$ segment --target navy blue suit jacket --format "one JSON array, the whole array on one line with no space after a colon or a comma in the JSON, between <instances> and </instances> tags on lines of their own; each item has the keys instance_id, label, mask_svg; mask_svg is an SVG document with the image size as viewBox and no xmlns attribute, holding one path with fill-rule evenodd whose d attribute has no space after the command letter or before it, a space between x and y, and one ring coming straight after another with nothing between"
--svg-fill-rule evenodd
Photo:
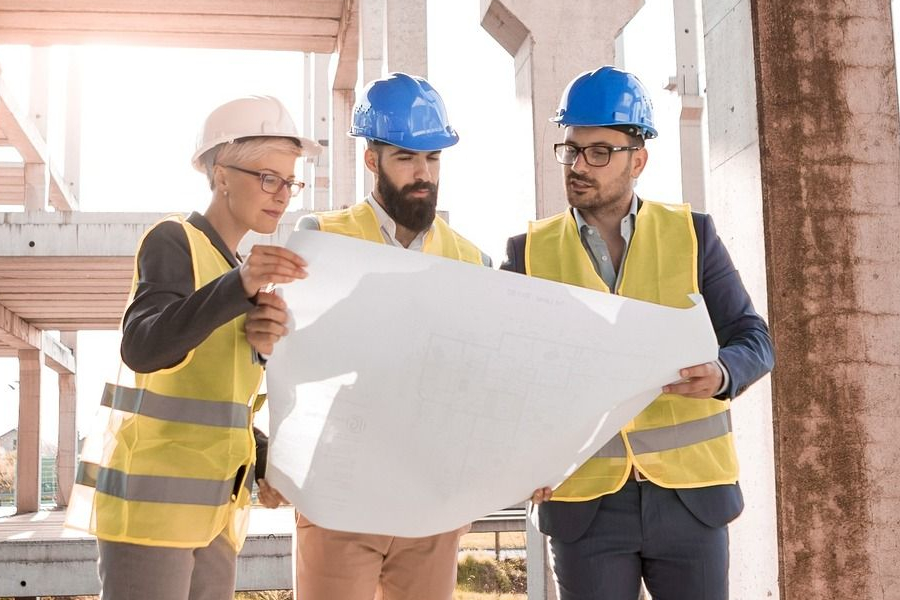
<instances>
[{"instance_id":1,"label":"navy blue suit jacket","mask_svg":"<svg viewBox=\"0 0 900 600\"><path fill-rule=\"evenodd\" d=\"M719 345L719 358L729 371L730 379L729 386L719 398L734 398L743 392L747 387L770 371L774 362L773 348L766 323L756 312L726 249L716 232L711 216L692 212L693 223L698 243L698 259L699 289L704 298ZM603 497L585 502L545 502L530 512L536 527L544 533L566 542L574 541L584 534L592 520ZM677 494L686 507L702 522L712 527L723 526L738 516L743 508L743 498L738 484L691 489L678 489ZM501 265L501 269L525 274L525 233L508 239L506 261Z\"/></svg>"}]
</instances>

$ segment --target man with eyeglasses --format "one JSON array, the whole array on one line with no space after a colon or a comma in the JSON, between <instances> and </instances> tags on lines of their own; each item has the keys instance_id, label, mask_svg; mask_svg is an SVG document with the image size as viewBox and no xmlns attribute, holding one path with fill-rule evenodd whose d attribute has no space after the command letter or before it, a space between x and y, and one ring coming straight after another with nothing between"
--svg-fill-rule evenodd
<instances>
[{"instance_id":1,"label":"man with eyeglasses","mask_svg":"<svg viewBox=\"0 0 900 600\"><path fill-rule=\"evenodd\" d=\"M565 128L564 141L553 146L562 169L569 209L558 215L531 223L527 233L510 239L503 269L675 307L690 307L689 293L702 292L720 347L717 361L681 368L679 380L662 387L662 394L555 490L545 488L534 491L530 513L537 527L549 536L559 600L633 600L639 596L642 579L653 598L672 600L724 600L728 595L728 523L739 515L743 506L730 422L730 401L773 368L773 348L766 324L756 311L708 214L692 213L688 205L655 203L638 198L633 189L649 158L645 140L657 137L649 95L635 75L607 66L578 75L565 89L557 114L550 120Z\"/></svg>"},{"instance_id":2,"label":"man with eyeglasses","mask_svg":"<svg viewBox=\"0 0 900 600\"><path fill-rule=\"evenodd\" d=\"M374 176L374 191L362 201L346 209L310 215L300 220L297 228L324 231L490 267L490 259L436 214L436 209L442 150L456 144L459 136L449 123L444 103L437 91L423 78L394 72L387 77L368 83L354 108L350 135L366 139L365 166ZM424 537L411 538L337 531L318 526L298 511L295 541L296 563L294 597L305 600L373 600L451 600L456 583L458 541L468 527ZM385 289L384 302L396 302ZM374 316L379 307L372 306Z\"/></svg>"}]
</instances>

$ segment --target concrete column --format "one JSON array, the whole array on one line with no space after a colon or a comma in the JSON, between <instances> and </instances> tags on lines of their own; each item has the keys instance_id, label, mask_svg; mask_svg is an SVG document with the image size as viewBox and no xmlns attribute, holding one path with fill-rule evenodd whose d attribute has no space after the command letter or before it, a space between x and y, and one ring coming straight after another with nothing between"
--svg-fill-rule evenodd
<instances>
[{"instance_id":1,"label":"concrete column","mask_svg":"<svg viewBox=\"0 0 900 600\"><path fill-rule=\"evenodd\" d=\"M383 77L387 74L385 57L386 47L385 31L386 13L385 0L360 0L359 17L359 73L360 77L357 88L357 93L370 81ZM365 141L358 138L355 141L356 148L355 159L356 198L361 198L370 193L373 187L373 177L366 169L363 162L363 155L365 148Z\"/></svg>"},{"instance_id":2,"label":"concrete column","mask_svg":"<svg viewBox=\"0 0 900 600\"><path fill-rule=\"evenodd\" d=\"M705 99L700 84L700 77L703 67L701 51L702 33L700 18L700 8L701 0L674 0L674 20L676 51L676 68L675 85L682 103L680 122L681 169L682 177L682 194L684 201L689 202L694 210L706 212L706 185L708 166L705 141L707 132L704 126Z\"/></svg>"},{"instance_id":3,"label":"concrete column","mask_svg":"<svg viewBox=\"0 0 900 600\"><path fill-rule=\"evenodd\" d=\"M40 501L40 412L42 351L30 350L18 350L19 370L19 408L17 452L16 507L18 514L38 511Z\"/></svg>"},{"instance_id":4,"label":"concrete column","mask_svg":"<svg viewBox=\"0 0 900 600\"><path fill-rule=\"evenodd\" d=\"M516 163L536 174L534 180L523 185L523 190L515 190L516 194L534 207L536 216L543 217L557 213L567 208L560 169L552 154L552 144L562 139L562 131L547 120L555 114L561 94L566 84L580 72L614 62L615 37L643 4L643 0L624 0L612 3L604 3L601 16L596 2L589 0L550 3L525 0L481 0L482 26L515 58L516 92L522 114L521 135L529 137L527 144L512 143L507 145L508 151L514 152Z\"/></svg>"},{"instance_id":5,"label":"concrete column","mask_svg":"<svg viewBox=\"0 0 900 600\"><path fill-rule=\"evenodd\" d=\"M749 0L734 2L705 0L703 14L709 137L709 191L705 208L714 218L718 232L726 245L757 310L766 316L767 289L756 103L757 99L754 75L747 67L754 54ZM730 591L733 598L778 598L777 536L772 421L771 381L765 377L732 403L733 424L740 464L740 475L745 504L743 515L729 526L731 562ZM790 357L777 355L778 369Z\"/></svg>"},{"instance_id":6,"label":"concrete column","mask_svg":"<svg viewBox=\"0 0 900 600\"><path fill-rule=\"evenodd\" d=\"M309 121L306 133L321 143L330 145L329 132L329 107L330 103L329 72L330 55L322 54L314 54L311 66L313 71L313 76L311 81L312 91L312 108ZM310 163L313 167L311 175L313 186L312 208L317 211L330 210L330 179L329 175L330 161L330 154L327 146L320 156ZM346 136L346 132L334 132L338 135Z\"/></svg>"},{"instance_id":7,"label":"concrete column","mask_svg":"<svg viewBox=\"0 0 900 600\"><path fill-rule=\"evenodd\" d=\"M44 141L47 141L49 100L50 48L46 46L32 46L30 52L30 70L29 119L31 119Z\"/></svg>"},{"instance_id":8,"label":"concrete column","mask_svg":"<svg viewBox=\"0 0 900 600\"><path fill-rule=\"evenodd\" d=\"M42 139L46 142L47 133L49 98L48 89L49 85L50 61L49 47L32 47L31 52L31 68L28 118L33 122ZM26 163L24 170L25 196L25 211L45 211L48 204L50 176L47 165L40 163Z\"/></svg>"},{"instance_id":9,"label":"concrete column","mask_svg":"<svg viewBox=\"0 0 900 600\"><path fill-rule=\"evenodd\" d=\"M314 57L312 53L305 53L303 61L303 74L304 84L302 113L300 118L301 135L313 136L310 125L313 121L314 107L314 80L315 76ZM306 159L297 164L301 171L299 176L306 184L300 195L302 207L308 210L313 210L315 191L315 171L313 162Z\"/></svg>"},{"instance_id":10,"label":"concrete column","mask_svg":"<svg viewBox=\"0 0 900 600\"><path fill-rule=\"evenodd\" d=\"M890 0L853 0L811 4L758 0L752 3L760 132L763 203L770 288L769 296L778 365L773 375L776 476L778 485L780 586L783 598L899 598L900 592L900 445L896 442L900 419L896 395L900 365L900 243L900 137L895 57Z\"/></svg>"},{"instance_id":11,"label":"concrete column","mask_svg":"<svg viewBox=\"0 0 900 600\"><path fill-rule=\"evenodd\" d=\"M400 71L427 78L428 69L427 48L427 12L425 0L385 0L385 27L386 67L388 72Z\"/></svg>"},{"instance_id":12,"label":"concrete column","mask_svg":"<svg viewBox=\"0 0 900 600\"><path fill-rule=\"evenodd\" d=\"M328 68L328 80L331 93L328 146L326 150L328 157L330 196L330 208L337 209L356 203L356 140L348 136L360 70L360 37L361 33L359 9L359 3L353 3L350 12L346 17L343 35L338 36L338 51L330 56Z\"/></svg>"},{"instance_id":13,"label":"concrete column","mask_svg":"<svg viewBox=\"0 0 900 600\"><path fill-rule=\"evenodd\" d=\"M328 150L330 166L331 202L331 209L338 209L351 206L356 203L362 196L358 196L355 174L357 151L357 140L348 136L355 97L355 91L338 89L332 91L332 125L334 134L330 141Z\"/></svg>"},{"instance_id":14,"label":"concrete column","mask_svg":"<svg viewBox=\"0 0 900 600\"><path fill-rule=\"evenodd\" d=\"M57 473L58 489L56 501L58 507L64 507L68 505L69 495L73 486L76 466L77 444L76 405L76 395L77 389L75 373L62 372L58 374L59 390L58 452L57 457ZM77 337L76 332L61 332L60 337L63 344L76 353Z\"/></svg>"},{"instance_id":15,"label":"concrete column","mask_svg":"<svg viewBox=\"0 0 900 600\"><path fill-rule=\"evenodd\" d=\"M24 168L25 202L25 211L45 211L48 205L50 177L48 165L44 163L25 163Z\"/></svg>"},{"instance_id":16,"label":"concrete column","mask_svg":"<svg viewBox=\"0 0 900 600\"><path fill-rule=\"evenodd\" d=\"M481 0L481 24L514 59L516 89L521 125L512 135L517 137L508 141L506 151L513 153L515 162L523 170L534 173L534 180L520 182L521 188L512 190L512 194L533 209L533 214L539 218L558 213L567 207L560 168L552 155L552 144L562 139L563 131L547 120L555 114L563 90L568 82L580 72L615 62L616 36L643 4L643 0L625 0L613 3L604 3L602 18L598 18L597 4L590 0L550 3L538 3L527 0ZM538 589L529 588L529 600L556 597L553 585L547 585L547 563L543 536L531 529L528 533L528 578ZM540 582L544 582L546 589L541 589Z\"/></svg>"},{"instance_id":17,"label":"concrete column","mask_svg":"<svg viewBox=\"0 0 900 600\"><path fill-rule=\"evenodd\" d=\"M82 109L82 54L81 47L76 46L70 48L69 53L66 94L66 113L64 171L63 177L66 185L74 198L78 199L80 195L80 165Z\"/></svg>"}]
</instances>

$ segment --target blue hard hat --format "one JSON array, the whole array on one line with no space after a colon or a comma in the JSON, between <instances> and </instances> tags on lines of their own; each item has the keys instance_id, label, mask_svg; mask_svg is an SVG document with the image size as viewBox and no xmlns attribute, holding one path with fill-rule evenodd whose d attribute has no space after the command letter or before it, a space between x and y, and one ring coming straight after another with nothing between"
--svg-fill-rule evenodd
<instances>
[{"instance_id":1,"label":"blue hard hat","mask_svg":"<svg viewBox=\"0 0 900 600\"><path fill-rule=\"evenodd\" d=\"M449 125L446 110L440 96L430 83L423 78L398 72L389 74L386 78L372 81L364 89L353 110L352 122L349 135L376 140L413 151L435 151L457 144L459 137L455 130Z\"/></svg>"},{"instance_id":2,"label":"blue hard hat","mask_svg":"<svg viewBox=\"0 0 900 600\"><path fill-rule=\"evenodd\" d=\"M549 120L563 126L634 127L636 134L648 139L657 137L657 131L654 126L652 104L649 94L639 79L632 74L610 66L604 66L593 71L587 71L579 75L570 82L564 91L556 115Z\"/></svg>"}]
</instances>

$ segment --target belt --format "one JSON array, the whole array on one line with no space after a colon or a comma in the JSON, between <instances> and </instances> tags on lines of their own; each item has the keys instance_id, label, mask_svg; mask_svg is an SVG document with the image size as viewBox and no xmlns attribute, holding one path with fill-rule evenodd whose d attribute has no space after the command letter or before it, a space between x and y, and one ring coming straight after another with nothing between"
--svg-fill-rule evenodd
<instances>
[{"instance_id":1,"label":"belt","mask_svg":"<svg viewBox=\"0 0 900 600\"><path fill-rule=\"evenodd\" d=\"M640 482L650 481L644 475L644 474L640 472L634 465L632 465L628 476L628 480Z\"/></svg>"}]
</instances>

